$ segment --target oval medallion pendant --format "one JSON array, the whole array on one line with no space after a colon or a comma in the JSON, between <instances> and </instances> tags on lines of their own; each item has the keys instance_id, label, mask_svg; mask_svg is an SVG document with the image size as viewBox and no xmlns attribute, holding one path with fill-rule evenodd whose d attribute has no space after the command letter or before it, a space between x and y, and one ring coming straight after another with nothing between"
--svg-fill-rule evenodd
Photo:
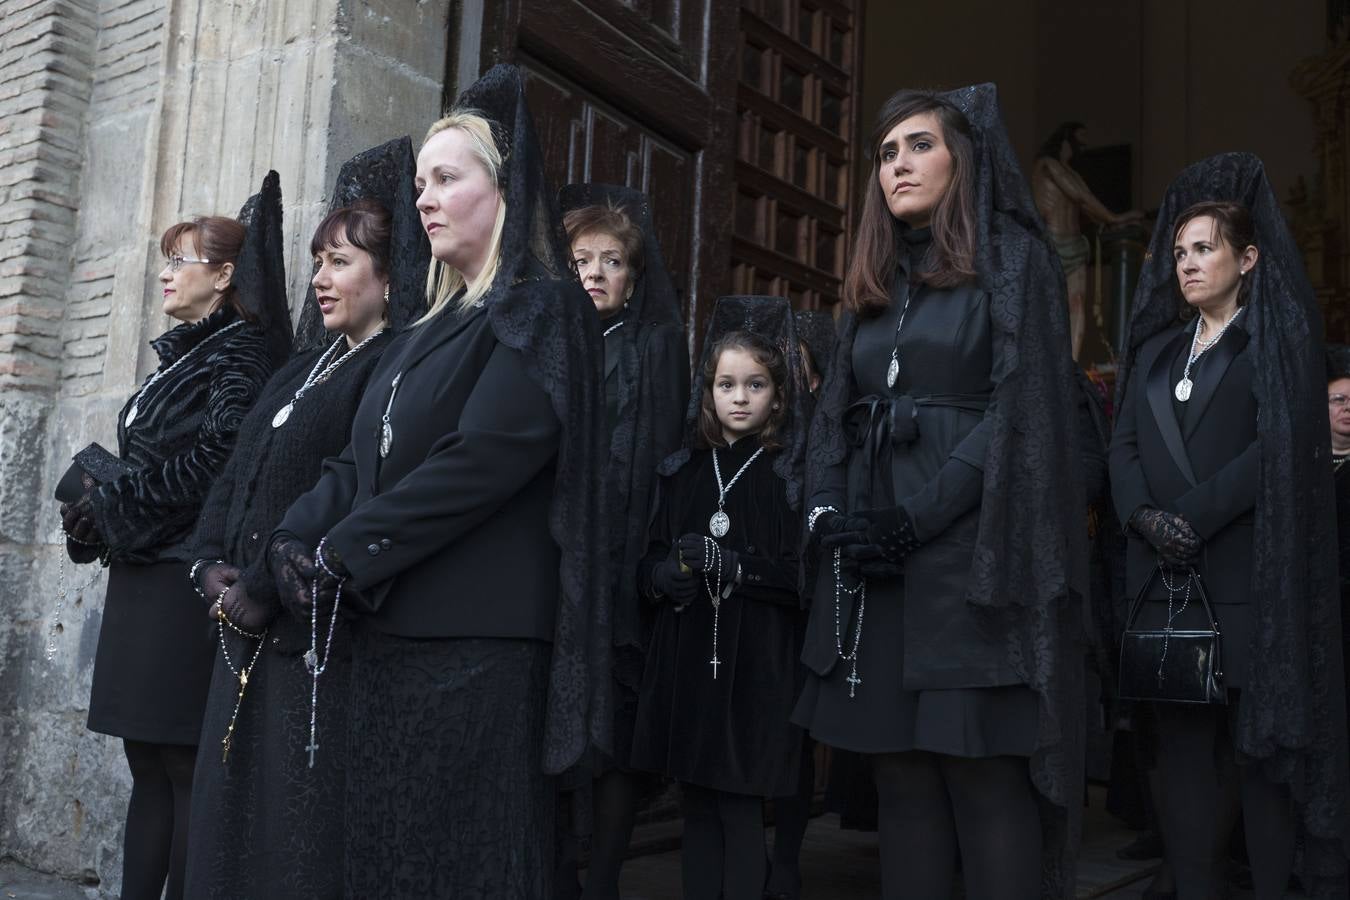
<instances>
[{"instance_id":1,"label":"oval medallion pendant","mask_svg":"<svg viewBox=\"0 0 1350 900\"><path fill-rule=\"evenodd\" d=\"M1181 402L1187 402L1191 397L1193 386L1192 380L1187 377L1183 377L1176 385L1174 393L1177 400Z\"/></svg>"},{"instance_id":2,"label":"oval medallion pendant","mask_svg":"<svg viewBox=\"0 0 1350 900\"><path fill-rule=\"evenodd\" d=\"M379 450L381 458L386 458L391 450L393 439L393 431L391 426L387 421L382 424Z\"/></svg>"},{"instance_id":3,"label":"oval medallion pendant","mask_svg":"<svg viewBox=\"0 0 1350 900\"><path fill-rule=\"evenodd\" d=\"M893 356L887 369L886 381L888 388L894 386L898 378L899 370L899 363L897 358Z\"/></svg>"},{"instance_id":4,"label":"oval medallion pendant","mask_svg":"<svg viewBox=\"0 0 1350 900\"><path fill-rule=\"evenodd\" d=\"M722 538L729 532L731 521L725 512L720 510L713 514L709 521L709 527L710 533L715 537Z\"/></svg>"},{"instance_id":5,"label":"oval medallion pendant","mask_svg":"<svg viewBox=\"0 0 1350 900\"><path fill-rule=\"evenodd\" d=\"M273 428L279 428L287 422L293 410L293 401L286 404L278 410L272 419L271 423Z\"/></svg>"}]
</instances>

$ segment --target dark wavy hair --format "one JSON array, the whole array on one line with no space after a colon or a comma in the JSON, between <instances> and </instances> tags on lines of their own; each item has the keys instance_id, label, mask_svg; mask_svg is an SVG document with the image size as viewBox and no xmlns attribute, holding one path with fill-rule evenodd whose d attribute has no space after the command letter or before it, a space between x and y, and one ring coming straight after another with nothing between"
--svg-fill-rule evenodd
<instances>
[{"instance_id":1,"label":"dark wavy hair","mask_svg":"<svg viewBox=\"0 0 1350 900\"><path fill-rule=\"evenodd\" d=\"M890 304L890 286L898 265L900 223L890 212L879 181L881 144L889 132L905 119L924 113L935 113L952 160L951 179L931 218L933 240L928 262L933 267L919 274L919 280L936 287L953 287L974 279L977 224L975 205L975 153L971 125L958 109L935 92L903 90L891 96L881 107L869 143L871 162L853 249L841 296L848 308L858 314L875 315Z\"/></svg>"},{"instance_id":2,"label":"dark wavy hair","mask_svg":"<svg viewBox=\"0 0 1350 900\"><path fill-rule=\"evenodd\" d=\"M392 217L382 204L369 198L362 198L349 205L332 211L318 225L310 243L310 254L316 256L325 249L332 250L344 242L365 252L371 257L375 274L380 277L387 277L390 263L390 240L392 229Z\"/></svg>"},{"instance_id":3,"label":"dark wavy hair","mask_svg":"<svg viewBox=\"0 0 1350 900\"><path fill-rule=\"evenodd\" d=\"M781 449L783 444L779 436L788 414L788 371L784 353L772 343L760 335L745 331L732 331L722 336L713 346L703 372L703 387L697 436L699 445L704 449L727 446L721 423L717 416L712 393L718 364L723 353L732 349L744 351L768 372L774 387L776 408L772 410L759 436L762 446L769 451Z\"/></svg>"},{"instance_id":4,"label":"dark wavy hair","mask_svg":"<svg viewBox=\"0 0 1350 900\"><path fill-rule=\"evenodd\" d=\"M1174 246L1185 226L1195 219L1208 216L1214 220L1219 236L1234 256L1239 258L1248 246L1256 246L1256 236L1255 227L1249 210L1243 205L1227 201L1201 201L1190 206L1179 214L1172 229L1172 242ZM1239 307L1246 305L1250 289L1250 280L1244 277L1239 282L1237 301ZM1175 276L1173 284L1176 295L1181 301L1183 316L1188 317L1195 311L1185 302Z\"/></svg>"}]
</instances>

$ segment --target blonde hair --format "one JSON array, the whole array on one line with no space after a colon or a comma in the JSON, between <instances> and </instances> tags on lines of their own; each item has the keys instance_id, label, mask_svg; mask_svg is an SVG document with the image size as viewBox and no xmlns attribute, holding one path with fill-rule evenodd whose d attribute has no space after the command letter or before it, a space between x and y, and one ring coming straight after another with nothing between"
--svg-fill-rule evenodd
<instances>
[{"instance_id":1,"label":"blonde hair","mask_svg":"<svg viewBox=\"0 0 1350 900\"><path fill-rule=\"evenodd\" d=\"M499 268L501 243L506 211L505 197L500 199L488 251L489 261L470 282L466 283L461 273L450 266L433 258L429 266L426 284L428 311L413 325L420 325L441 313L455 293L464 287L465 293L457 305L462 311L481 301L491 287ZM468 138L472 154L487 172L495 188L500 192L500 178L503 161L502 155L493 138L489 121L482 113L471 109L458 109L435 122L428 128L422 147L436 134L451 129L457 129Z\"/></svg>"}]
</instances>

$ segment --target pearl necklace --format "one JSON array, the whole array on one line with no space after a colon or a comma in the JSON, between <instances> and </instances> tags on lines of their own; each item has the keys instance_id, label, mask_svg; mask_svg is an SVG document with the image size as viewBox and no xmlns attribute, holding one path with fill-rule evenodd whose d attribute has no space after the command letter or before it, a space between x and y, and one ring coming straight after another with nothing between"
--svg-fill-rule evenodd
<instances>
[{"instance_id":1,"label":"pearl necklace","mask_svg":"<svg viewBox=\"0 0 1350 900\"><path fill-rule=\"evenodd\" d=\"M149 380L137 391L123 421L123 427L129 428L138 415L140 399L159 381L168 375L214 339L222 336L234 329L246 323L242 319L221 328L213 334L206 337L176 360L167 368L153 373Z\"/></svg>"},{"instance_id":2,"label":"pearl necklace","mask_svg":"<svg viewBox=\"0 0 1350 900\"><path fill-rule=\"evenodd\" d=\"M295 405L309 389L325 382L332 374L337 369L384 332L381 328L338 357L337 350L346 344L346 337L340 337L329 349L324 352L309 373L301 387L295 391L292 399L279 409L272 419L272 428L279 428L287 422Z\"/></svg>"},{"instance_id":3,"label":"pearl necklace","mask_svg":"<svg viewBox=\"0 0 1350 900\"><path fill-rule=\"evenodd\" d=\"M1184 369L1182 378L1175 387L1174 394L1177 400L1184 403L1188 401L1192 395L1193 383L1189 376L1192 366L1204 352L1217 344L1227 330L1242 312L1243 307L1239 307L1218 331L1215 336L1207 341L1201 341L1199 336L1204 323L1203 317L1198 323L1192 338L1192 343Z\"/></svg>"}]
</instances>

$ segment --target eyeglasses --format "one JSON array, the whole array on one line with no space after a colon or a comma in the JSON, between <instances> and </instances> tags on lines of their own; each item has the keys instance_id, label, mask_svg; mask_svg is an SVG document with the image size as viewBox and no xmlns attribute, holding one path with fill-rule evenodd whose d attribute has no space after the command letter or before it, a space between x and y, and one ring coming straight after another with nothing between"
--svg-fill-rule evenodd
<instances>
[{"instance_id":1,"label":"eyeglasses","mask_svg":"<svg viewBox=\"0 0 1350 900\"><path fill-rule=\"evenodd\" d=\"M209 264L213 261L206 259L178 256L169 256L166 266L171 272L178 272L184 264L190 263L205 264Z\"/></svg>"},{"instance_id":2,"label":"eyeglasses","mask_svg":"<svg viewBox=\"0 0 1350 900\"><path fill-rule=\"evenodd\" d=\"M1343 394L1332 394L1328 399L1329 407L1338 408L1342 408L1350 406L1350 396Z\"/></svg>"}]
</instances>

